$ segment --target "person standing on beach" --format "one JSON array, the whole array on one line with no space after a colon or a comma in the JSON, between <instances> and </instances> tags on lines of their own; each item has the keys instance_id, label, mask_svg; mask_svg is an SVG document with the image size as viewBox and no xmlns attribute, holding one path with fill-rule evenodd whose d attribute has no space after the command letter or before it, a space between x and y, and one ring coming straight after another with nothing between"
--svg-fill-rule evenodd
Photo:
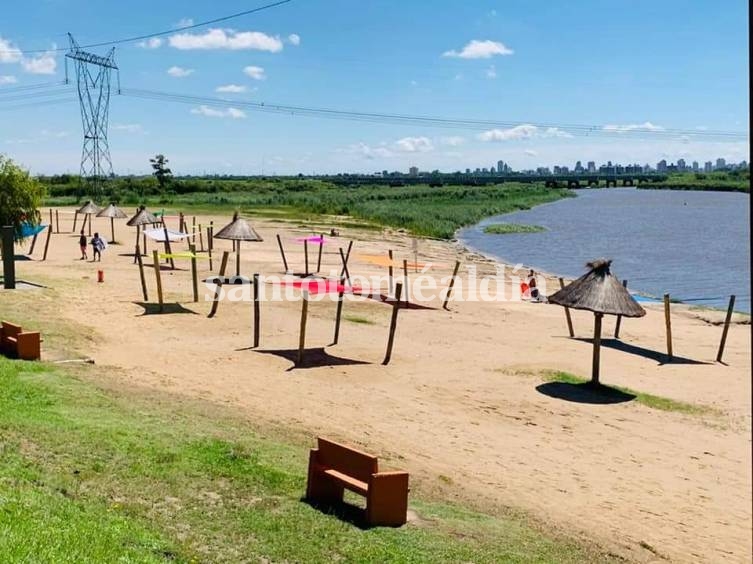
<instances>
[{"instance_id":1,"label":"person standing on beach","mask_svg":"<svg viewBox=\"0 0 753 564\"><path fill-rule=\"evenodd\" d=\"M88 260L87 247L87 239L84 233L83 228L80 233L79 242L80 250L82 255L80 260Z\"/></svg>"},{"instance_id":2,"label":"person standing on beach","mask_svg":"<svg viewBox=\"0 0 753 564\"><path fill-rule=\"evenodd\" d=\"M93 239L92 237L91 243L93 250L93 257L92 261L101 261L101 253L105 247L104 240L100 238L99 233L95 233Z\"/></svg>"}]
</instances>

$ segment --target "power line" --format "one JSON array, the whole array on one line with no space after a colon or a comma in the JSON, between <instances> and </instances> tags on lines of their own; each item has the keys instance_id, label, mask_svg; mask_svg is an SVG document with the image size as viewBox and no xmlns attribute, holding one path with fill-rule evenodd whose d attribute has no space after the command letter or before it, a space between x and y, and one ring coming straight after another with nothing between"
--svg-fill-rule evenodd
<instances>
[{"instance_id":1,"label":"power line","mask_svg":"<svg viewBox=\"0 0 753 564\"><path fill-rule=\"evenodd\" d=\"M78 98L74 97L65 97L65 98L37 101L6 106L4 105L0 105L0 111L14 111L14 110L26 108L56 105L65 103L78 102Z\"/></svg>"},{"instance_id":2,"label":"power line","mask_svg":"<svg viewBox=\"0 0 753 564\"><path fill-rule=\"evenodd\" d=\"M39 83L35 84L4 87L0 88L0 95L8 93L13 93L17 92L51 88L65 85L65 81L59 81L55 82Z\"/></svg>"},{"instance_id":3,"label":"power line","mask_svg":"<svg viewBox=\"0 0 753 564\"><path fill-rule=\"evenodd\" d=\"M126 96L144 99L199 105L243 108L261 112L270 113L385 124L422 126L441 128L475 130L483 131L500 128L506 129L534 127L553 137L563 133L572 135L617 137L621 138L645 135L653 137L671 137L684 136L706 138L719 138L729 140L743 140L748 138L748 134L744 132L676 129L658 129L636 128L627 130L611 129L607 126L595 125L548 123L538 123L514 121L463 119L383 113L366 112L276 104L187 95L139 89L122 89L121 93ZM525 137L525 130L521 130L521 136Z\"/></svg>"},{"instance_id":4,"label":"power line","mask_svg":"<svg viewBox=\"0 0 753 564\"><path fill-rule=\"evenodd\" d=\"M179 32L197 28L222 22L274 8L293 1L294 0L279 0L279 1L261 6L256 8L186 26L158 32L114 40L100 42L81 45L79 49L83 49L115 45L159 37ZM24 54L34 54L69 51L69 48L55 48L53 49L21 50L19 49L5 50L1 52Z\"/></svg>"}]
</instances>

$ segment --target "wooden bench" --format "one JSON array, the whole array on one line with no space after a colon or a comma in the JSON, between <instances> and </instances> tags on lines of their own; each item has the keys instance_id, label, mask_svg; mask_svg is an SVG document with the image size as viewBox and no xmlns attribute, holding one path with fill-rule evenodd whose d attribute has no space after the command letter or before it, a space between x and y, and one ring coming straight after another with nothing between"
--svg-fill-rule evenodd
<instances>
[{"instance_id":1,"label":"wooden bench","mask_svg":"<svg viewBox=\"0 0 753 564\"><path fill-rule=\"evenodd\" d=\"M318 437L318 448L310 451L306 497L309 501L333 504L342 502L345 488L366 498L365 520L368 525L380 526L401 526L407 522L408 483L410 475L406 472L379 472L377 457L329 440Z\"/></svg>"},{"instance_id":2,"label":"wooden bench","mask_svg":"<svg viewBox=\"0 0 753 564\"><path fill-rule=\"evenodd\" d=\"M39 332L24 332L20 326L2 320L0 327L0 351L7 356L24 360L39 360L41 357L41 341Z\"/></svg>"}]
</instances>

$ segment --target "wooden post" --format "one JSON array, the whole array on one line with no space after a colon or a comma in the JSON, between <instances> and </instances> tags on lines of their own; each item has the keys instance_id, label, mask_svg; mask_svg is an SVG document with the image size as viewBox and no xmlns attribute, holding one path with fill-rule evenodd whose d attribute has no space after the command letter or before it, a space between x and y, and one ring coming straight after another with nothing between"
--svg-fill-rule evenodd
<instances>
[{"instance_id":1,"label":"wooden post","mask_svg":"<svg viewBox=\"0 0 753 564\"><path fill-rule=\"evenodd\" d=\"M53 230L52 224L50 224L47 234L42 261L46 261L50 242L52 233L52 228Z\"/></svg>"},{"instance_id":2,"label":"wooden post","mask_svg":"<svg viewBox=\"0 0 753 564\"><path fill-rule=\"evenodd\" d=\"M33 254L38 236L38 233L34 233L28 254L28 256L34 255Z\"/></svg>"},{"instance_id":3,"label":"wooden post","mask_svg":"<svg viewBox=\"0 0 753 564\"><path fill-rule=\"evenodd\" d=\"M299 339L299 345L296 365L300 366L302 364L305 345L306 323L308 310L309 294L307 290L303 290L302 295L302 304Z\"/></svg>"},{"instance_id":4,"label":"wooden post","mask_svg":"<svg viewBox=\"0 0 753 564\"><path fill-rule=\"evenodd\" d=\"M165 249L165 253L169 256L168 259L172 270L175 270L175 266L174 259L172 256L172 251L170 242L169 238L169 234L166 226L163 221L163 231L165 240L164 243Z\"/></svg>"},{"instance_id":5,"label":"wooden post","mask_svg":"<svg viewBox=\"0 0 753 564\"><path fill-rule=\"evenodd\" d=\"M213 270L212 243L211 243L213 227L207 227L207 248L209 263L209 269L210 273Z\"/></svg>"},{"instance_id":6,"label":"wooden post","mask_svg":"<svg viewBox=\"0 0 753 564\"><path fill-rule=\"evenodd\" d=\"M390 361L394 342L394 338L396 329L398 313L400 308L400 302L402 291L402 284L398 282L396 286L395 296L390 324L387 348L385 357L382 364L387 365Z\"/></svg>"},{"instance_id":7,"label":"wooden post","mask_svg":"<svg viewBox=\"0 0 753 564\"><path fill-rule=\"evenodd\" d=\"M448 305L454 285L455 281L460 265L460 261L456 261L452 276L448 286L447 294L446 294L443 306L443 309L448 309Z\"/></svg>"},{"instance_id":8,"label":"wooden post","mask_svg":"<svg viewBox=\"0 0 753 564\"><path fill-rule=\"evenodd\" d=\"M664 294L664 305L665 319L666 329L667 351L668 356L670 360L673 358L672 341L671 328L670 305L670 294Z\"/></svg>"},{"instance_id":9,"label":"wooden post","mask_svg":"<svg viewBox=\"0 0 753 564\"><path fill-rule=\"evenodd\" d=\"M211 310L208 317L212 317L216 314L219 302L220 295L222 283L221 281L218 281L216 286L215 293ZM229 251L223 251L220 268L218 276L222 279L225 275L226 269L229 257Z\"/></svg>"},{"instance_id":10,"label":"wooden post","mask_svg":"<svg viewBox=\"0 0 753 564\"><path fill-rule=\"evenodd\" d=\"M153 265L155 272L156 282L158 295L159 307L159 311L163 312L164 308L163 303L163 293L161 279L160 263L159 258L159 254L157 250L153 250Z\"/></svg>"},{"instance_id":11,"label":"wooden post","mask_svg":"<svg viewBox=\"0 0 753 564\"><path fill-rule=\"evenodd\" d=\"M342 311L344 298L344 291L338 291L338 301L336 311L335 330L334 332L333 345L338 344L341 320ZM341 276L340 280L340 284L344 286L345 282L345 278ZM341 247L340 249L340 253L343 258L343 252Z\"/></svg>"},{"instance_id":12,"label":"wooden post","mask_svg":"<svg viewBox=\"0 0 753 564\"><path fill-rule=\"evenodd\" d=\"M393 295L393 251L390 249L388 252L389 263L388 266L388 296Z\"/></svg>"},{"instance_id":13,"label":"wooden post","mask_svg":"<svg viewBox=\"0 0 753 564\"><path fill-rule=\"evenodd\" d=\"M258 273L254 273L252 279L253 286L252 290L253 294L253 323L254 327L253 348L258 348L260 341L260 308L259 291L260 277Z\"/></svg>"},{"instance_id":14,"label":"wooden post","mask_svg":"<svg viewBox=\"0 0 753 564\"><path fill-rule=\"evenodd\" d=\"M114 226L114 219L115 218L111 217L111 235L112 235L111 239L111 243L115 244Z\"/></svg>"},{"instance_id":15,"label":"wooden post","mask_svg":"<svg viewBox=\"0 0 753 564\"><path fill-rule=\"evenodd\" d=\"M735 295L731 295L725 320L724 326L718 351L716 361L721 363L731 320L736 297Z\"/></svg>"},{"instance_id":16,"label":"wooden post","mask_svg":"<svg viewBox=\"0 0 753 564\"><path fill-rule=\"evenodd\" d=\"M185 221L183 212L179 212L179 230L184 233L188 232L187 231L187 228L185 224Z\"/></svg>"},{"instance_id":17,"label":"wooden post","mask_svg":"<svg viewBox=\"0 0 753 564\"><path fill-rule=\"evenodd\" d=\"M203 232L203 228L201 224L200 223L198 227L199 231L200 247L200 251L203 252L205 251L204 246Z\"/></svg>"},{"instance_id":18,"label":"wooden post","mask_svg":"<svg viewBox=\"0 0 753 564\"><path fill-rule=\"evenodd\" d=\"M192 288L193 290L193 299L194 303L199 302L198 289L198 274L197 263L196 250L195 245L189 245L189 251L191 255Z\"/></svg>"},{"instance_id":19,"label":"wooden post","mask_svg":"<svg viewBox=\"0 0 753 564\"><path fill-rule=\"evenodd\" d=\"M140 226L137 225L136 240L135 248L140 252ZM134 264L138 263L137 262L135 255L134 258Z\"/></svg>"},{"instance_id":20,"label":"wooden post","mask_svg":"<svg viewBox=\"0 0 753 564\"><path fill-rule=\"evenodd\" d=\"M343 268L341 278L343 281L343 285L346 281L350 282L350 278L348 269L347 265L348 259L347 255L343 254L342 248L340 248L339 251L341 259L343 263Z\"/></svg>"},{"instance_id":21,"label":"wooden post","mask_svg":"<svg viewBox=\"0 0 753 564\"><path fill-rule=\"evenodd\" d=\"M59 210L56 209L55 212L56 229L56 233L60 233L59 213Z\"/></svg>"},{"instance_id":22,"label":"wooden post","mask_svg":"<svg viewBox=\"0 0 753 564\"><path fill-rule=\"evenodd\" d=\"M308 243L307 239L304 239L304 244L305 266L305 270L304 274L307 278L309 274L309 269L308 248Z\"/></svg>"},{"instance_id":23,"label":"wooden post","mask_svg":"<svg viewBox=\"0 0 753 564\"><path fill-rule=\"evenodd\" d=\"M322 255L324 242L324 234L322 233L320 237L319 248L317 262L317 267L316 271L317 275L320 272Z\"/></svg>"},{"instance_id":24,"label":"wooden post","mask_svg":"<svg viewBox=\"0 0 753 564\"><path fill-rule=\"evenodd\" d=\"M570 311L568 307L564 307L569 334L571 338L574 338L574 331ZM564 288L565 285L562 276L559 279L560 288Z\"/></svg>"},{"instance_id":25,"label":"wooden post","mask_svg":"<svg viewBox=\"0 0 753 564\"><path fill-rule=\"evenodd\" d=\"M341 277L347 273L347 266L352 248L353 244L353 243L352 239L349 243L343 262L343 268L341 272ZM348 276L348 282L349 280L349 274Z\"/></svg>"},{"instance_id":26,"label":"wooden post","mask_svg":"<svg viewBox=\"0 0 753 564\"><path fill-rule=\"evenodd\" d=\"M236 276L240 276L240 256L241 242L239 239L236 243Z\"/></svg>"},{"instance_id":27,"label":"wooden post","mask_svg":"<svg viewBox=\"0 0 753 564\"><path fill-rule=\"evenodd\" d=\"M592 377L591 384L599 386L600 364L600 357L601 335L603 313L594 313L594 329L593 348L592 371Z\"/></svg>"},{"instance_id":28,"label":"wooden post","mask_svg":"<svg viewBox=\"0 0 753 564\"><path fill-rule=\"evenodd\" d=\"M49 210L49 221L50 229L53 229L53 211L51 207Z\"/></svg>"},{"instance_id":29,"label":"wooden post","mask_svg":"<svg viewBox=\"0 0 753 564\"><path fill-rule=\"evenodd\" d=\"M72 229L71 233L76 233L76 228L78 213L78 211L75 211L74 214L74 220ZM83 227L82 228L83 230Z\"/></svg>"},{"instance_id":30,"label":"wooden post","mask_svg":"<svg viewBox=\"0 0 753 564\"><path fill-rule=\"evenodd\" d=\"M196 240L196 217L192 215L192 242L195 246Z\"/></svg>"},{"instance_id":31,"label":"wooden post","mask_svg":"<svg viewBox=\"0 0 753 564\"><path fill-rule=\"evenodd\" d=\"M144 302L148 302L148 295L145 275L144 271L143 262L140 249L137 243L135 250L135 254L139 269L141 286L144 299Z\"/></svg>"},{"instance_id":32,"label":"wooden post","mask_svg":"<svg viewBox=\"0 0 753 564\"><path fill-rule=\"evenodd\" d=\"M146 256L148 252L147 243L147 237L145 233L145 229L142 229L143 238L144 248L144 256Z\"/></svg>"},{"instance_id":33,"label":"wooden post","mask_svg":"<svg viewBox=\"0 0 753 564\"><path fill-rule=\"evenodd\" d=\"M403 262L404 281L405 287L404 285L405 293L405 299L406 305L409 301L409 283L408 264L407 259L404 259Z\"/></svg>"},{"instance_id":34,"label":"wooden post","mask_svg":"<svg viewBox=\"0 0 753 564\"><path fill-rule=\"evenodd\" d=\"M86 214L85 219L85 224L88 219L88 236L91 237L92 235L92 221L91 214Z\"/></svg>"},{"instance_id":35,"label":"wooden post","mask_svg":"<svg viewBox=\"0 0 753 564\"><path fill-rule=\"evenodd\" d=\"M208 239L207 244L210 251L214 250L213 243L214 231L213 220L210 220Z\"/></svg>"},{"instance_id":36,"label":"wooden post","mask_svg":"<svg viewBox=\"0 0 753 564\"><path fill-rule=\"evenodd\" d=\"M282 242L279 234L276 235L276 236L281 255L285 271L287 274L289 271L288 264L286 258Z\"/></svg>"},{"instance_id":37,"label":"wooden post","mask_svg":"<svg viewBox=\"0 0 753 564\"><path fill-rule=\"evenodd\" d=\"M621 326L622 315L618 315L617 318L615 327L615 331L614 335L615 339L619 339L619 333ZM624 288L627 288L627 284L628 282L627 280L623 280L622 284Z\"/></svg>"}]
</instances>

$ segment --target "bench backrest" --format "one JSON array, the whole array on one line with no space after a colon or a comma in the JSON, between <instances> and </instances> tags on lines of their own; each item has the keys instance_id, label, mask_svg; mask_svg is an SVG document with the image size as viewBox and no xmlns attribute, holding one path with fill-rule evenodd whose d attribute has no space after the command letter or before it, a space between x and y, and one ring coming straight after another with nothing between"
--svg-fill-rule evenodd
<instances>
[{"instance_id":1,"label":"bench backrest","mask_svg":"<svg viewBox=\"0 0 753 564\"><path fill-rule=\"evenodd\" d=\"M373 474L378 473L378 461L377 457L320 437L318 439L318 449L317 460L320 464L341 472L364 482L368 482Z\"/></svg>"},{"instance_id":2,"label":"bench backrest","mask_svg":"<svg viewBox=\"0 0 753 564\"><path fill-rule=\"evenodd\" d=\"M2 335L5 337L17 337L19 333L21 333L22 329L20 326L4 321L1 322L2 328Z\"/></svg>"}]
</instances>

